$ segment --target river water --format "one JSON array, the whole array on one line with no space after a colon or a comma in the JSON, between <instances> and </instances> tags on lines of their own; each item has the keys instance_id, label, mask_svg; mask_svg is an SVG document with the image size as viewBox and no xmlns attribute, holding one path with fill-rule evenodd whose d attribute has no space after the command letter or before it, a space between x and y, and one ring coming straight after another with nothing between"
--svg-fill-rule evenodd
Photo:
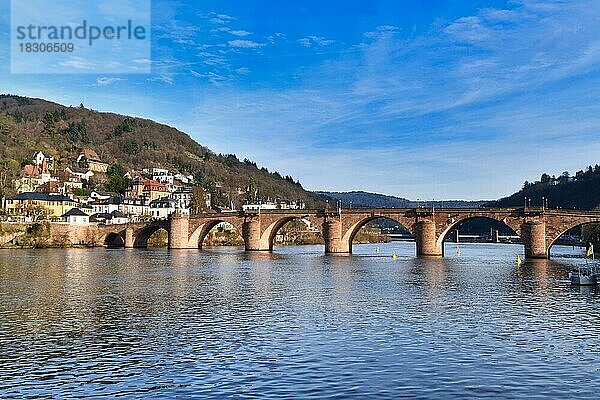
<instances>
[{"instance_id":1,"label":"river water","mask_svg":"<svg viewBox=\"0 0 600 400\"><path fill-rule=\"evenodd\" d=\"M273 253L246 253L237 248L218 248L202 251L74 249L56 250L7 250L0 253L0 397L118 397L171 398L175 397L346 398L380 397L455 398L489 397L502 398L597 398L600 385L599 292L594 288L577 288L564 281L569 266L587 263L565 255L581 254L584 250L556 247L553 261L528 262L518 267L514 260L522 245L461 244L460 256L454 244L447 244L445 259L415 259L413 243L392 243L380 245L356 245L353 256L325 256L321 246L278 247Z\"/></svg>"}]
</instances>

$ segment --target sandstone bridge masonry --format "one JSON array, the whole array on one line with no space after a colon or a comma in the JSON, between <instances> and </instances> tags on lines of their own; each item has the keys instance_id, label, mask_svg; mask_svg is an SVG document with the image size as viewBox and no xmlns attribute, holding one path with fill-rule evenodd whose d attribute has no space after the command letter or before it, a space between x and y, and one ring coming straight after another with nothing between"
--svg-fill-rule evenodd
<instances>
[{"instance_id":1,"label":"sandstone bridge masonry","mask_svg":"<svg viewBox=\"0 0 600 400\"><path fill-rule=\"evenodd\" d=\"M555 210L521 207L517 208L434 208L384 209L293 210L268 210L257 213L241 212L237 213L205 214L193 216L174 214L168 220L124 225L98 226L94 234L99 244L130 248L146 247L149 237L159 229L165 229L168 233L170 249L198 249L212 228L222 222L228 222L241 232L247 251L271 251L276 233L285 224L296 219L308 220L321 231L325 242L325 252L331 254L352 252L352 240L361 227L378 218L389 218L403 225L415 238L417 256L443 256L443 244L446 234L471 218L487 218L503 222L522 238L526 258L548 258L550 248L561 235L570 229L588 223L600 222L600 212L572 210Z\"/></svg>"}]
</instances>

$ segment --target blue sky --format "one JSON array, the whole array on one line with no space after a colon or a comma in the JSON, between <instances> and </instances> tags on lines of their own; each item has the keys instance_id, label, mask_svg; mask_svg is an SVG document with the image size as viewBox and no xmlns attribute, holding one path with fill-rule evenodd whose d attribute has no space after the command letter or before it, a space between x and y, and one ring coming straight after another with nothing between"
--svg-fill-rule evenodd
<instances>
[{"instance_id":1,"label":"blue sky","mask_svg":"<svg viewBox=\"0 0 600 400\"><path fill-rule=\"evenodd\" d=\"M564 170L574 171L600 161L600 73L600 3L596 0L555 1L551 0L469 1L450 0L394 1L154 1L152 7L152 74L10 74L8 36L10 21L8 0L0 0L0 84L0 92L47 98L68 105L81 103L95 109L145 117L175 126L217 152L233 153L299 179L309 190L365 190L417 199L447 198L490 199L513 193L526 180L536 179L543 171L558 175Z\"/></svg>"}]
</instances>

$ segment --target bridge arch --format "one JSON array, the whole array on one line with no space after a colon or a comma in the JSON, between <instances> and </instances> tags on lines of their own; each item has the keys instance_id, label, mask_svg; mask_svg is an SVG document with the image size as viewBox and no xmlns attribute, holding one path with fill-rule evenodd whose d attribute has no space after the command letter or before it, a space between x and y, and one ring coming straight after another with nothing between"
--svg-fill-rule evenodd
<instances>
[{"instance_id":1,"label":"bridge arch","mask_svg":"<svg viewBox=\"0 0 600 400\"><path fill-rule=\"evenodd\" d=\"M413 225L410 220L404 220L395 216L379 215L372 215L354 222L349 226L345 233L343 233L341 240L343 247L347 246L348 252L352 253L353 242L360 229L364 227L368 224L374 221L381 219L385 219L390 220L398 224L407 231L414 237L414 229Z\"/></svg>"},{"instance_id":2,"label":"bridge arch","mask_svg":"<svg viewBox=\"0 0 600 400\"><path fill-rule=\"evenodd\" d=\"M311 220L308 216L286 216L275 221L268 225L265 229L262 234L261 241L268 245L269 252L273 250L276 237L279 231L286 225L294 221L300 221L308 227L313 226L318 227L318 231L320 235L322 241L322 230L319 222Z\"/></svg>"},{"instance_id":3,"label":"bridge arch","mask_svg":"<svg viewBox=\"0 0 600 400\"><path fill-rule=\"evenodd\" d=\"M124 232L110 232L105 236L103 245L109 248L121 248L125 247L125 245Z\"/></svg>"},{"instance_id":4,"label":"bridge arch","mask_svg":"<svg viewBox=\"0 0 600 400\"><path fill-rule=\"evenodd\" d=\"M550 252L552 248L561 237L565 234L571 230L579 227L583 228L587 225L598 224L598 222L591 221L587 221L583 222L579 221L574 223L562 226L555 232L550 232L550 239L547 245L547 253L550 257Z\"/></svg>"},{"instance_id":5,"label":"bridge arch","mask_svg":"<svg viewBox=\"0 0 600 400\"><path fill-rule=\"evenodd\" d=\"M169 231L168 227L161 224L152 224L141 228L134 232L134 236L133 245L134 248L148 248L148 242L151 236L158 231L162 229L167 232L167 235L169 235Z\"/></svg>"},{"instance_id":6,"label":"bridge arch","mask_svg":"<svg viewBox=\"0 0 600 400\"><path fill-rule=\"evenodd\" d=\"M214 228L223 223L231 224L237 232L241 235L241 230L239 225L231 221L223 219L213 219L215 220L210 220L202 224L195 229L190 236L189 241L191 247L195 246L200 249L203 247L203 243L206 238Z\"/></svg>"},{"instance_id":7,"label":"bridge arch","mask_svg":"<svg viewBox=\"0 0 600 400\"><path fill-rule=\"evenodd\" d=\"M510 230L516 236L521 236L520 222L517 218L506 217L502 218L498 215L486 215L484 214L480 215L474 214L476 215L459 215L455 217L449 217L438 236L436 240L436 245L443 249L443 244L448 234L452 231L459 228L462 225L468 221L479 219L484 219L498 222Z\"/></svg>"}]
</instances>

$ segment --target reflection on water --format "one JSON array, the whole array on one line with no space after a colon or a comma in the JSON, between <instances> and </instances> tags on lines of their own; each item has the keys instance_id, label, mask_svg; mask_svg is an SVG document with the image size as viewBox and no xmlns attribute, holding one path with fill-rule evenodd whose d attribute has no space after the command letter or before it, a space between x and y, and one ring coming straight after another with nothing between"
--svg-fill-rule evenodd
<instances>
[{"instance_id":1,"label":"reflection on water","mask_svg":"<svg viewBox=\"0 0 600 400\"><path fill-rule=\"evenodd\" d=\"M238 248L217 248L203 251L129 250L86 250L4 251L0 253L0 396L45 397L135 396L140 397L283 397L444 397L597 397L599 355L598 322L600 299L596 288L573 287L565 280L570 267L591 262L569 256L583 251L557 247L552 260L527 261L518 268L514 257L523 247L514 245L462 244L459 256L453 244L446 244L446 258L415 258L413 243L392 243L381 246L359 245L352 256L324 256L321 246L280 247L273 253L246 253ZM390 258L395 250L399 259Z\"/></svg>"}]
</instances>

